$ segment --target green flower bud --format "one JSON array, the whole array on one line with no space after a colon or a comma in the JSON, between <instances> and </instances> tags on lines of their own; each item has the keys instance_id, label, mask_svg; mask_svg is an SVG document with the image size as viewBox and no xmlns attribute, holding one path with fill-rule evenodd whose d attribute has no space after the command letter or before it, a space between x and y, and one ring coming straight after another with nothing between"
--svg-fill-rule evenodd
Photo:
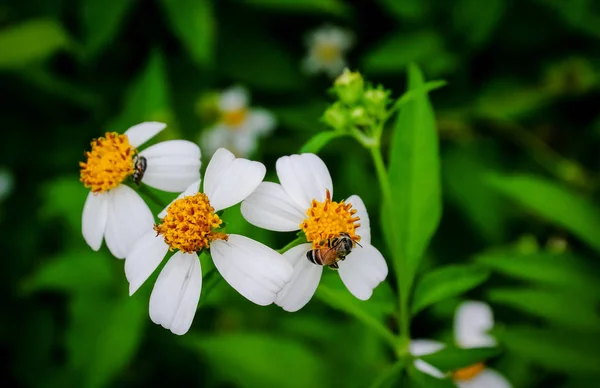
<instances>
[{"instance_id":1,"label":"green flower bud","mask_svg":"<svg viewBox=\"0 0 600 388\"><path fill-rule=\"evenodd\" d=\"M353 106L362 98L364 91L364 81L359 72L352 72L346 68L340 76L334 81L334 89L340 101L349 106Z\"/></svg>"},{"instance_id":2,"label":"green flower bud","mask_svg":"<svg viewBox=\"0 0 600 388\"><path fill-rule=\"evenodd\" d=\"M338 101L327 108L323 115L321 120L332 128L337 131L346 131L349 121L347 110Z\"/></svg>"},{"instance_id":3,"label":"green flower bud","mask_svg":"<svg viewBox=\"0 0 600 388\"><path fill-rule=\"evenodd\" d=\"M371 88L366 90L363 96L363 103L369 114L375 117L380 119L386 116L386 107L388 103L388 98L389 92L380 87L375 89Z\"/></svg>"},{"instance_id":4,"label":"green flower bud","mask_svg":"<svg viewBox=\"0 0 600 388\"><path fill-rule=\"evenodd\" d=\"M353 108L350 112L350 116L353 124L358 126L362 126L369 125L370 123L370 119L369 115L367 111L364 107L360 106Z\"/></svg>"}]
</instances>

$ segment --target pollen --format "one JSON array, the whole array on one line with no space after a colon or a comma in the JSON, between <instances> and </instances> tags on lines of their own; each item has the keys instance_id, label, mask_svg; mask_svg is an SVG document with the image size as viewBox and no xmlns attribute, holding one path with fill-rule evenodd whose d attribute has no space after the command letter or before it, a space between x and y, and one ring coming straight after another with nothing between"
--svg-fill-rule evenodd
<instances>
[{"instance_id":1,"label":"pollen","mask_svg":"<svg viewBox=\"0 0 600 388\"><path fill-rule=\"evenodd\" d=\"M247 114L247 109L240 109L224 112L222 119L223 123L229 126L233 127L237 127L241 125L245 121Z\"/></svg>"},{"instance_id":2,"label":"pollen","mask_svg":"<svg viewBox=\"0 0 600 388\"><path fill-rule=\"evenodd\" d=\"M325 63L331 63L335 61L341 57L341 50L340 46L336 44L326 43L321 43L316 45L315 50L315 56L321 61Z\"/></svg>"},{"instance_id":3,"label":"pollen","mask_svg":"<svg viewBox=\"0 0 600 388\"><path fill-rule=\"evenodd\" d=\"M219 216L215 214L214 209L210 204L207 196L201 192L196 194L179 199L173 202L167 209L167 215L162 219L160 224L155 225L154 228L158 235L162 235L166 244L169 245L171 251L178 249L183 252L188 253L200 251L204 248L209 248L211 242L218 239L227 240L227 235L218 231L222 221Z\"/></svg>"},{"instance_id":4,"label":"pollen","mask_svg":"<svg viewBox=\"0 0 600 388\"><path fill-rule=\"evenodd\" d=\"M99 193L107 191L116 187L126 179L130 175L134 174L134 169L133 156L138 152L129 142L127 135L114 133L106 133L105 137L101 137L92 141L91 144L92 150L85 153L86 158L86 162L80 162L80 180L86 188L90 188L92 192Z\"/></svg>"},{"instance_id":5,"label":"pollen","mask_svg":"<svg viewBox=\"0 0 600 388\"><path fill-rule=\"evenodd\" d=\"M452 377L453 377L455 381L465 381L470 380L477 376L481 372L483 371L485 367L484 363L478 363L473 365L460 369L452 373Z\"/></svg>"},{"instance_id":6,"label":"pollen","mask_svg":"<svg viewBox=\"0 0 600 388\"><path fill-rule=\"evenodd\" d=\"M313 249L316 249L328 246L327 244L328 240L339 236L343 233L347 233L354 242L360 241L360 236L356 235L356 229L360 226L359 217L355 215L357 210L352 208L352 204L347 204L343 201L337 202L332 201L329 190L326 190L326 200L322 202L313 199L310 208L306 211L307 218L300 224L300 228L304 231L308 242L312 242Z\"/></svg>"}]
</instances>

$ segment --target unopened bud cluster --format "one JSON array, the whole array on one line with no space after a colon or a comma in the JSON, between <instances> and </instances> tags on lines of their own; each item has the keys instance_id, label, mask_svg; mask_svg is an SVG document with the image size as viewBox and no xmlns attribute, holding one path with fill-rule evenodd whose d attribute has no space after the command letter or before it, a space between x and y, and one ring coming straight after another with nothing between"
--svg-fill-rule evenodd
<instances>
[{"instance_id":1,"label":"unopened bud cluster","mask_svg":"<svg viewBox=\"0 0 600 388\"><path fill-rule=\"evenodd\" d=\"M330 105L324 113L322 120L336 131L345 132L354 127L365 130L385 120L387 112L387 106L389 102L389 96L390 92L379 85L375 87L366 83L359 72L355 72L345 69L341 75L335 80L334 85L332 89L338 100Z\"/></svg>"}]
</instances>

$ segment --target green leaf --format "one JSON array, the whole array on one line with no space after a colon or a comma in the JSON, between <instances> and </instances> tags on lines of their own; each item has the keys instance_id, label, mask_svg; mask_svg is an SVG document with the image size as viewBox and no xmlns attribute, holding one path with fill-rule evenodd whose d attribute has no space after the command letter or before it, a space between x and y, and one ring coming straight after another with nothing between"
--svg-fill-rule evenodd
<instances>
[{"instance_id":1,"label":"green leaf","mask_svg":"<svg viewBox=\"0 0 600 388\"><path fill-rule=\"evenodd\" d=\"M538 329L526 327L513 327L497 334L498 338L507 349L507 351L530 360L535 363L551 369L569 374L582 373L592 373L597 374L600 363L599 345L598 336L582 335L577 332L549 329Z\"/></svg>"},{"instance_id":2,"label":"green leaf","mask_svg":"<svg viewBox=\"0 0 600 388\"><path fill-rule=\"evenodd\" d=\"M0 45L2 52L0 56L0 69L15 69L35 63L43 61L59 50L67 48L70 42L67 34L63 29L56 21L48 19L32 19L20 24L11 26L0 30Z\"/></svg>"},{"instance_id":3,"label":"green leaf","mask_svg":"<svg viewBox=\"0 0 600 388\"><path fill-rule=\"evenodd\" d=\"M476 46L478 46L487 40L502 17L506 7L505 0L493 0L482 2L479 0L459 0L452 7L453 12L452 16L455 28L463 34L467 41Z\"/></svg>"},{"instance_id":4,"label":"green leaf","mask_svg":"<svg viewBox=\"0 0 600 388\"><path fill-rule=\"evenodd\" d=\"M382 283L375 289L371 298L367 301L362 301L354 297L345 287L337 274L324 274L316 292L314 296L333 308L347 313L353 316L375 332L391 346L395 348L396 340L394 335L381 321L388 315L392 314L395 310L393 293L387 283Z\"/></svg>"},{"instance_id":5,"label":"green leaf","mask_svg":"<svg viewBox=\"0 0 600 388\"><path fill-rule=\"evenodd\" d=\"M420 96L425 93L438 89L446 85L448 83L443 80L436 80L432 81L428 81L418 88L406 91L394 104L393 110L394 109L400 108L405 104Z\"/></svg>"},{"instance_id":6,"label":"green leaf","mask_svg":"<svg viewBox=\"0 0 600 388\"><path fill-rule=\"evenodd\" d=\"M449 265L449 266L438 268L424 275L416 285L413 298L412 311L414 314L431 305L438 302L461 294L477 286L486 281L489 276L489 271L474 265Z\"/></svg>"},{"instance_id":7,"label":"green leaf","mask_svg":"<svg viewBox=\"0 0 600 388\"><path fill-rule=\"evenodd\" d=\"M424 68L427 73L431 75L437 75L449 72L455 68L457 60L454 55L447 52L444 47L442 39L437 33L431 30L412 33L396 33L387 38L382 42L378 44L364 57L363 66L366 72L373 73L397 73L413 62L415 62Z\"/></svg>"},{"instance_id":8,"label":"green leaf","mask_svg":"<svg viewBox=\"0 0 600 388\"><path fill-rule=\"evenodd\" d=\"M452 388L457 386L449 379L439 379L424 373L415 368L414 365L410 365L407 369L409 380L413 383L415 387L424 388Z\"/></svg>"},{"instance_id":9,"label":"green leaf","mask_svg":"<svg viewBox=\"0 0 600 388\"><path fill-rule=\"evenodd\" d=\"M395 253L394 261L401 280L401 293L408 295L415 272L427 246L438 225L442 210L437 132L434 113L427 95L424 93L405 105L399 114L395 124L390 147L390 156L388 176L393 204L384 203L381 214L384 236L391 251ZM408 89L413 90L422 88L424 84L422 73L415 65L409 66Z\"/></svg>"},{"instance_id":10,"label":"green leaf","mask_svg":"<svg viewBox=\"0 0 600 388\"><path fill-rule=\"evenodd\" d=\"M215 19L213 13L213 6L210 0L161 0L161 3L169 19L171 28L176 36L179 38L188 51L191 56L198 64L203 66L212 63L215 39Z\"/></svg>"},{"instance_id":11,"label":"green leaf","mask_svg":"<svg viewBox=\"0 0 600 388\"><path fill-rule=\"evenodd\" d=\"M597 234L600 229L600 211L593 203L569 189L551 181L532 175L521 174L509 176L505 175L490 175L489 182L496 190L546 219L550 222L565 228L570 231L600 253L600 239Z\"/></svg>"},{"instance_id":12,"label":"green leaf","mask_svg":"<svg viewBox=\"0 0 600 388\"><path fill-rule=\"evenodd\" d=\"M544 289L505 288L503 289L495 289L488 291L488 296L490 301L509 306L529 314L546 319L550 323L576 329L591 330L600 330L600 318L595 310L596 305L599 301L588 297L574 295L563 290L559 291Z\"/></svg>"},{"instance_id":13,"label":"green leaf","mask_svg":"<svg viewBox=\"0 0 600 388\"><path fill-rule=\"evenodd\" d=\"M318 133L309 139L300 149L300 153L317 153L331 141L339 137L344 136L344 134L336 132L330 131Z\"/></svg>"},{"instance_id":14,"label":"green leaf","mask_svg":"<svg viewBox=\"0 0 600 388\"><path fill-rule=\"evenodd\" d=\"M78 232L77 240L83 240L80 234L81 230L81 220L84 203L89 192L77 178L73 176L67 176L65 177L58 177L43 186L41 191L44 202L40 210L40 217L45 218L58 217L62 218L66 221L71 233Z\"/></svg>"},{"instance_id":15,"label":"green leaf","mask_svg":"<svg viewBox=\"0 0 600 388\"><path fill-rule=\"evenodd\" d=\"M80 6L80 16L85 38L86 53L90 59L98 54L114 39L120 28L127 13L136 2L132 0L83 0Z\"/></svg>"},{"instance_id":16,"label":"green leaf","mask_svg":"<svg viewBox=\"0 0 600 388\"><path fill-rule=\"evenodd\" d=\"M348 7L342 2L338 0L288 0L284 1L278 0L245 0L245 3L250 4L254 6L276 10L285 11L292 13L308 12L323 13L340 16L344 14L348 11Z\"/></svg>"},{"instance_id":17,"label":"green leaf","mask_svg":"<svg viewBox=\"0 0 600 388\"><path fill-rule=\"evenodd\" d=\"M398 381L400 380L402 372L404 368L404 360L400 360L391 366L381 374L370 384L369 388L391 388L398 385Z\"/></svg>"},{"instance_id":18,"label":"green leaf","mask_svg":"<svg viewBox=\"0 0 600 388\"><path fill-rule=\"evenodd\" d=\"M324 387L328 385L324 379L324 368L327 364L326 360L319 359L319 355L313 352L297 341L285 338L279 338L271 334L238 333L202 337L189 334L182 341L183 345L198 351L203 357L204 362L220 375L222 381L242 387L270 387L287 388Z\"/></svg>"},{"instance_id":19,"label":"green leaf","mask_svg":"<svg viewBox=\"0 0 600 388\"><path fill-rule=\"evenodd\" d=\"M379 0L380 5L390 12L400 20L405 21L413 21L422 20L427 13L428 9L430 6L426 0L405 0L401 1L393 0Z\"/></svg>"},{"instance_id":20,"label":"green leaf","mask_svg":"<svg viewBox=\"0 0 600 388\"><path fill-rule=\"evenodd\" d=\"M464 349L453 347L446 347L437 352L419 357L419 358L444 372L454 371L486 360L490 358L494 357L500 353L500 349L495 347L475 348Z\"/></svg>"}]
</instances>

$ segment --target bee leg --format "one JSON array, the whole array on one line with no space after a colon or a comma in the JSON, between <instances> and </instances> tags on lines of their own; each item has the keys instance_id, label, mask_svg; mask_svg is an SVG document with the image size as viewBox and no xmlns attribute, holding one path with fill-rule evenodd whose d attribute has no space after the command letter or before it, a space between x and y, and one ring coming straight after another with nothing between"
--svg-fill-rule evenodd
<instances>
[{"instance_id":1,"label":"bee leg","mask_svg":"<svg viewBox=\"0 0 600 388\"><path fill-rule=\"evenodd\" d=\"M330 268L334 270L338 270L339 268L339 264L338 266L337 262L330 264L329 267Z\"/></svg>"}]
</instances>

